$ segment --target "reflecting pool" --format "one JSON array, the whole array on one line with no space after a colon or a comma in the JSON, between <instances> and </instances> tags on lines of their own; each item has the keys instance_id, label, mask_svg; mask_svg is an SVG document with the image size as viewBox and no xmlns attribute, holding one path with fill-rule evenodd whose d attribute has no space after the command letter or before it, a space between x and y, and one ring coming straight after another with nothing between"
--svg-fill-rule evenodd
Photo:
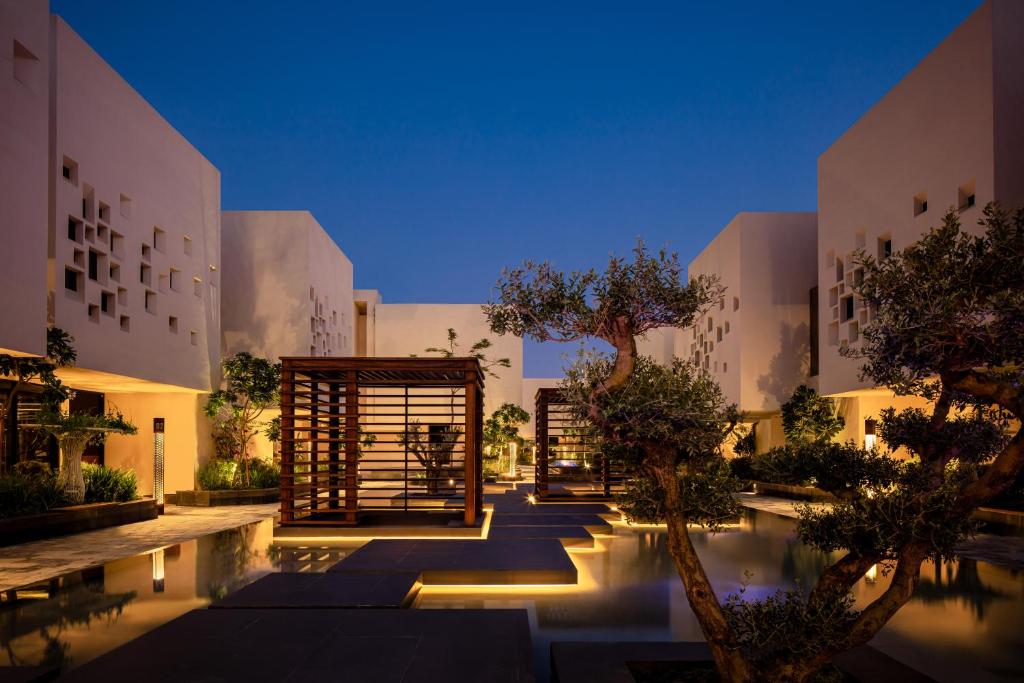
<instances>
[{"instance_id":1,"label":"reflecting pool","mask_svg":"<svg viewBox=\"0 0 1024 683\"><path fill-rule=\"evenodd\" d=\"M312 548L273 543L273 522L266 520L6 593L0 596L0 665L58 664L75 667L180 615L274 571L322 571L358 548L359 542ZM528 609L539 680L547 680L550 642L557 640L700 640L700 633L667 550L667 537L661 529L616 527L614 536L600 539L596 549L570 552L580 571L579 587L497 591L424 588L417 602L417 608L511 607ZM1024 679L1024 573L965 559L953 563L926 563L918 593L873 642L876 647L940 681L1003 681ZM721 597L746 585L748 594L761 596L781 587L811 584L830 558L797 542L792 520L748 509L737 524L718 534L695 533L694 541ZM857 601L865 604L884 590L888 578L879 575L856 586Z\"/></svg>"}]
</instances>

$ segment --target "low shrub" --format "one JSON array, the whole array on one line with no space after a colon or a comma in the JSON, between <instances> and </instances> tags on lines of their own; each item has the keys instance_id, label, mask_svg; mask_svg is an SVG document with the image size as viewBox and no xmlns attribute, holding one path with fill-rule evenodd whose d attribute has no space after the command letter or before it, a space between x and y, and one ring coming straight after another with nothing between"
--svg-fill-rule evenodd
<instances>
[{"instance_id":1,"label":"low shrub","mask_svg":"<svg viewBox=\"0 0 1024 683\"><path fill-rule=\"evenodd\" d=\"M212 459L206 463L200 466L197 473L197 481L200 489L208 491L224 490L233 488L237 471L237 464L234 460Z\"/></svg>"},{"instance_id":2,"label":"low shrub","mask_svg":"<svg viewBox=\"0 0 1024 683\"><path fill-rule=\"evenodd\" d=\"M0 475L0 518L8 518L43 513L52 508L64 504L64 497L61 489L58 485L56 473L43 463L30 462L17 465L10 474Z\"/></svg>"},{"instance_id":3,"label":"low shrub","mask_svg":"<svg viewBox=\"0 0 1024 683\"><path fill-rule=\"evenodd\" d=\"M280 467L275 462L254 458L249 462L250 483L250 487L254 489L278 487L280 483Z\"/></svg>"},{"instance_id":4,"label":"low shrub","mask_svg":"<svg viewBox=\"0 0 1024 683\"><path fill-rule=\"evenodd\" d=\"M280 469L278 465L270 461L254 458L249 461L250 486L242 487L240 466L237 462L232 460L214 459L201 466L197 472L197 481L200 489L210 491L250 488L250 489L273 488L280 485Z\"/></svg>"},{"instance_id":5,"label":"low shrub","mask_svg":"<svg viewBox=\"0 0 1024 683\"><path fill-rule=\"evenodd\" d=\"M85 464L83 468L83 475L85 483L85 503L114 502L127 502L137 499L137 479L134 471L114 469L110 467Z\"/></svg>"}]
</instances>

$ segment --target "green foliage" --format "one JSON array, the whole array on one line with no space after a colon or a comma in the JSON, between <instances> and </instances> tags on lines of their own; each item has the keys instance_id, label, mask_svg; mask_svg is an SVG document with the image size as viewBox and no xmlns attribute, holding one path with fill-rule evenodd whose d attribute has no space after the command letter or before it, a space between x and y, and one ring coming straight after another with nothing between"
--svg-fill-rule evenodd
<instances>
[{"instance_id":1,"label":"green foliage","mask_svg":"<svg viewBox=\"0 0 1024 683\"><path fill-rule=\"evenodd\" d=\"M944 448L957 454L958 459L973 462L986 462L998 454L1008 442L1007 429L1008 425L1002 413L981 408L958 414L936 424L932 424L932 417L919 408L904 409L898 412L891 408L883 410L879 433L882 440L892 449L905 448L918 457L927 456L936 444L941 444Z\"/></svg>"},{"instance_id":2,"label":"green foliage","mask_svg":"<svg viewBox=\"0 0 1024 683\"><path fill-rule=\"evenodd\" d=\"M641 459L647 455L640 447L647 442L656 442L674 449L677 462L702 461L710 457L721 457L721 447L740 416L734 406L726 405L721 389L710 375L686 361L677 358L667 367L659 364L650 357L642 356L636 358L634 371L625 384L613 391L601 394L597 400L600 412L607 425L605 429L607 437L627 449L623 454ZM613 360L604 354L582 354L576 364L567 371L562 390L576 412L576 420L586 424L591 393L611 372ZM635 467L642 462L631 462Z\"/></svg>"},{"instance_id":3,"label":"green foliage","mask_svg":"<svg viewBox=\"0 0 1024 683\"><path fill-rule=\"evenodd\" d=\"M137 498L137 481L135 471L126 470L119 470L114 468L86 464L82 466L85 485L85 503L114 502L128 502Z\"/></svg>"},{"instance_id":4,"label":"green foliage","mask_svg":"<svg viewBox=\"0 0 1024 683\"><path fill-rule=\"evenodd\" d=\"M548 262L538 263L527 260L521 267L503 271L497 286L497 298L483 307L493 332L531 338L540 341L575 341L596 337L610 342L616 328L625 328L630 335L640 335L659 327L685 327L693 324L697 314L711 302L719 300L724 292L715 278L702 275L687 281L677 255L663 249L653 254L648 252L643 242L638 240L631 263L622 257L611 256L605 272L601 273L594 269L567 273L557 270Z\"/></svg>"},{"instance_id":5,"label":"green foliage","mask_svg":"<svg viewBox=\"0 0 1024 683\"><path fill-rule=\"evenodd\" d=\"M823 596L808 597L799 589L780 590L765 598L746 599L746 584L739 592L729 595L723 607L728 622L740 646L749 660L758 665L784 661L806 661L834 648L842 649L846 637L857 616L852 595L844 591Z\"/></svg>"},{"instance_id":6,"label":"green foliage","mask_svg":"<svg viewBox=\"0 0 1024 683\"><path fill-rule=\"evenodd\" d=\"M196 478L200 489L208 491L225 490L235 488L234 484L238 467L238 463L232 460L212 459L199 467L196 474Z\"/></svg>"},{"instance_id":7,"label":"green foliage","mask_svg":"<svg viewBox=\"0 0 1024 683\"><path fill-rule=\"evenodd\" d=\"M247 485L243 480L240 463L232 460L212 459L200 466L197 471L196 478L199 488L206 491L272 488L279 486L280 482L280 467L274 462L258 458L252 458L249 462L249 481Z\"/></svg>"},{"instance_id":8,"label":"green foliage","mask_svg":"<svg viewBox=\"0 0 1024 683\"><path fill-rule=\"evenodd\" d=\"M912 544L926 548L928 555L952 559L954 546L974 532L975 524L956 502L962 487L977 477L976 468L952 463L947 466L937 482L931 467L919 462L903 463L892 461L898 474L888 486L866 487L829 508L816 509L806 506L801 510L797 533L804 543L824 551L846 550L856 555L887 561L899 559L902 549Z\"/></svg>"},{"instance_id":9,"label":"green foliage","mask_svg":"<svg viewBox=\"0 0 1024 683\"><path fill-rule=\"evenodd\" d=\"M44 463L27 462L18 464L10 473L0 475L0 519L41 513L64 504L63 492L57 481L57 475Z\"/></svg>"},{"instance_id":10,"label":"green foliage","mask_svg":"<svg viewBox=\"0 0 1024 683\"><path fill-rule=\"evenodd\" d=\"M641 475L627 479L625 483L625 490L616 497L616 503L620 512L628 522L636 524L657 524L665 521L665 506L664 495L660 487L652 477Z\"/></svg>"},{"instance_id":11,"label":"green foliage","mask_svg":"<svg viewBox=\"0 0 1024 683\"><path fill-rule=\"evenodd\" d=\"M218 455L222 457L229 457L241 463L240 476L247 487L251 475L248 463L250 459L249 448L253 438L259 430L271 437L279 435L279 422L261 423L260 419L264 411L279 404L281 365L245 352L239 352L223 360L221 365L224 377L223 388L211 393L204 408L205 414L214 421L213 432Z\"/></svg>"},{"instance_id":12,"label":"green foliage","mask_svg":"<svg viewBox=\"0 0 1024 683\"><path fill-rule=\"evenodd\" d=\"M3 432L7 425L7 417L12 403L26 386L33 383L42 386L42 401L44 410L56 411L61 403L69 398L71 394L70 389L63 384L56 374L57 368L73 365L76 359L76 353L73 347L73 338L60 328L50 327L47 331L47 357L18 356L9 354L0 354L0 377L13 382L9 389L0 399L0 443L4 444L5 453L0 453L0 472L4 469L5 455L13 455L15 441L7 438Z\"/></svg>"},{"instance_id":13,"label":"green foliage","mask_svg":"<svg viewBox=\"0 0 1024 683\"><path fill-rule=\"evenodd\" d=\"M739 424L737 430L738 434L736 435L733 448L733 452L738 456L751 456L755 454L757 447L755 431L751 428L744 427L741 433Z\"/></svg>"},{"instance_id":14,"label":"green foliage","mask_svg":"<svg viewBox=\"0 0 1024 683\"><path fill-rule=\"evenodd\" d=\"M857 292L874 312L872 323L863 330L861 348L849 348L846 355L863 360L862 376L902 394L937 398L943 385L932 380L937 375L982 369L988 374L1004 375L1004 381L1021 383L1021 364L1024 354L1024 289L1021 274L1024 270L1024 210L1019 210L1011 216L994 205L988 205L979 224L985 230L980 236L961 232L959 214L952 210L944 216L942 224L902 251L880 260L861 251L855 260L865 273Z\"/></svg>"},{"instance_id":15,"label":"green foliage","mask_svg":"<svg viewBox=\"0 0 1024 683\"><path fill-rule=\"evenodd\" d=\"M280 468L275 462L257 458L250 461L250 486L255 489L266 488L272 488L280 486Z\"/></svg>"},{"instance_id":16,"label":"green foliage","mask_svg":"<svg viewBox=\"0 0 1024 683\"><path fill-rule=\"evenodd\" d=\"M478 360L485 375L496 378L500 376L493 370L498 367L505 368L511 367L511 362L509 358L490 359L485 352L494 345L488 338L481 338L470 347L468 356ZM436 354L444 358L452 358L460 356L457 330L453 328L447 328L447 347L427 347L424 352Z\"/></svg>"},{"instance_id":17,"label":"green foliage","mask_svg":"<svg viewBox=\"0 0 1024 683\"><path fill-rule=\"evenodd\" d=\"M800 384L794 392L791 398L781 406L783 429L788 443L820 442L829 441L842 431L845 424L844 418L837 414L836 408L831 399L819 396L815 389Z\"/></svg>"},{"instance_id":18,"label":"green foliage","mask_svg":"<svg viewBox=\"0 0 1024 683\"><path fill-rule=\"evenodd\" d=\"M78 441L84 446L93 443L102 443L109 434L134 435L139 431L120 411L114 409L104 413L67 413L60 411L44 411L40 413L38 424L34 425L57 438L58 442L70 439Z\"/></svg>"},{"instance_id":19,"label":"green foliage","mask_svg":"<svg viewBox=\"0 0 1024 683\"><path fill-rule=\"evenodd\" d=\"M530 417L529 413L516 404L510 403L504 403L497 409L483 422L483 443L490 455L484 462L485 473L492 475L499 475L509 472L514 464L510 462L511 454L506 455L505 451L507 446L512 443L522 446L524 442L523 438L519 435L519 427L529 421ZM520 451L521 458L524 451Z\"/></svg>"}]
</instances>

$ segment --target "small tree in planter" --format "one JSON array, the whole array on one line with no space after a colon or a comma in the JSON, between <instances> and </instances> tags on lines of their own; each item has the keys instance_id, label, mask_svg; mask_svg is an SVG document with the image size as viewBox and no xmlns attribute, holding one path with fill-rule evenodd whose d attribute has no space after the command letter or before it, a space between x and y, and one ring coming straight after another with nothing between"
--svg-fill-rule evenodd
<instances>
[{"instance_id":1,"label":"small tree in planter","mask_svg":"<svg viewBox=\"0 0 1024 683\"><path fill-rule=\"evenodd\" d=\"M400 443L412 453L424 469L427 481L427 492L431 495L454 490L452 485L442 485L451 472L455 448L462 437L463 427L455 423L456 401L460 390L452 387L448 423L430 425L424 430L424 425L414 421L400 437ZM493 345L489 339L482 338L470 347L468 356L478 360L485 375L498 378L494 368L499 367L507 368L511 366L509 358L489 359L485 352ZM426 348L424 352L438 355L443 358L454 358L459 356L458 334L454 328L447 328L447 346Z\"/></svg>"},{"instance_id":2,"label":"small tree in planter","mask_svg":"<svg viewBox=\"0 0 1024 683\"><path fill-rule=\"evenodd\" d=\"M112 411L105 414L99 414L52 412L47 411L41 414L39 423L34 426L53 435L56 439L60 448L61 464L57 482L68 502L72 504L79 504L84 501L86 488L82 467L82 455L87 446L93 443L101 443L111 434L137 435L137 428L118 411Z\"/></svg>"},{"instance_id":3,"label":"small tree in planter","mask_svg":"<svg viewBox=\"0 0 1024 683\"><path fill-rule=\"evenodd\" d=\"M262 430L272 429L272 425L261 420L264 411L279 404L281 364L253 356L247 352L239 352L223 360L224 388L211 393L205 406L205 414L214 420L214 429L225 435L221 440L235 461L239 463L239 474L243 488L250 487L250 445L255 435Z\"/></svg>"},{"instance_id":4,"label":"small tree in planter","mask_svg":"<svg viewBox=\"0 0 1024 683\"><path fill-rule=\"evenodd\" d=\"M523 440L519 433L519 427L529 422L530 416L528 412L516 404L510 403L504 403L496 410L492 414L483 424L483 442L485 446L490 448L495 457L500 460L508 446L512 443L522 445ZM515 460L509 453L509 474L514 477L516 464Z\"/></svg>"},{"instance_id":5,"label":"small tree in planter","mask_svg":"<svg viewBox=\"0 0 1024 683\"><path fill-rule=\"evenodd\" d=\"M74 365L76 354L71 336L60 328L50 327L47 331L47 353L45 358L0 354L0 378L10 378L13 382L11 389L0 400L0 442L3 446L3 451L0 455L0 473L6 468L12 467L17 463L16 419L11 409L20 394L31 384L37 383L43 386L43 404L53 408L69 398L69 390L56 375L57 368Z\"/></svg>"}]
</instances>

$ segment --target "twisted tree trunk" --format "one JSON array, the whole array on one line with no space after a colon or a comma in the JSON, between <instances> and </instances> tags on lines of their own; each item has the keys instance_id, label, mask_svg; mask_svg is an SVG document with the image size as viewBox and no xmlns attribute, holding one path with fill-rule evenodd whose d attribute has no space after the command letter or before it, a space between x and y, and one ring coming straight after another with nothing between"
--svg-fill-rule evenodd
<instances>
[{"instance_id":1,"label":"twisted tree trunk","mask_svg":"<svg viewBox=\"0 0 1024 683\"><path fill-rule=\"evenodd\" d=\"M58 484L63 491L68 502L72 504L80 504L84 502L85 496L85 485L82 467L82 456L88 443L88 437L83 437L76 435L65 435L58 440L61 456L61 465L58 477Z\"/></svg>"},{"instance_id":2,"label":"twisted tree trunk","mask_svg":"<svg viewBox=\"0 0 1024 683\"><path fill-rule=\"evenodd\" d=\"M647 448L652 457L649 469L663 490L670 552L685 590L689 604L697 617L700 627L710 649L721 679L733 683L744 683L755 680L755 671L740 651L720 603L688 534L688 521L683 512L678 475L672 453L650 444Z\"/></svg>"}]
</instances>

